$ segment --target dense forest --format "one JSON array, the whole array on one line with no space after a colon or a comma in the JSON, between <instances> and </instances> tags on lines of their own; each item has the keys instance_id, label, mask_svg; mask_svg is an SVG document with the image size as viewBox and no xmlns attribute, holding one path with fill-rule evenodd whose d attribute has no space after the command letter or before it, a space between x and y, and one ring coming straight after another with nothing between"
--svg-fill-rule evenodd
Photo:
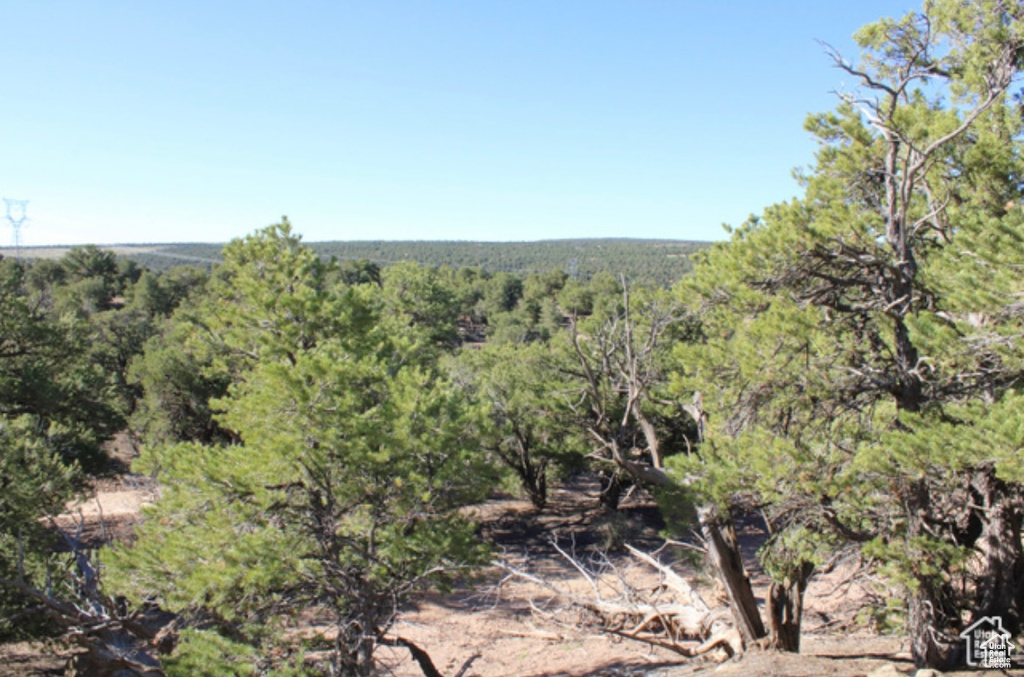
<instances>
[{"instance_id":1,"label":"dense forest","mask_svg":"<svg viewBox=\"0 0 1024 677\"><path fill-rule=\"evenodd\" d=\"M341 261L365 259L383 265L409 260L428 266L479 267L489 272L506 271L522 275L560 269L575 279L588 280L598 273L621 275L638 282L668 286L692 270L691 255L709 245L705 243L663 240L621 239L548 240L537 242L332 242L314 243L309 246L322 255L336 257Z\"/></svg>"},{"instance_id":2,"label":"dense forest","mask_svg":"<svg viewBox=\"0 0 1024 677\"><path fill-rule=\"evenodd\" d=\"M576 601L609 635L673 648L682 659L713 647L735 656L759 647L798 653L807 582L842 557L855 562L874 587L858 621L878 631L905 633L916 666L949 669L970 659L960 633L993 616L1016 638L1024 620L1024 304L1024 166L1021 97L1011 88L1024 65L1024 5L1014 2L937 0L918 13L869 25L856 34L863 53L856 63L834 54L837 67L862 87L805 124L821 145L803 176L804 197L766 207L723 242L693 255L693 271L684 277L689 245L663 245L678 273L634 274L624 259L601 258L602 244L565 242L538 259L495 245L486 266L451 243L415 245L446 260L413 262L411 245L374 243L328 250L306 246L287 220L227 244L215 266L152 270L94 247L76 248L59 260L0 260L0 629L6 639L47 636L81 646L72 666L81 674L378 674L381 646L406 648L428 676L440 674L428 651L395 631L406 603L428 590L448 590L497 557L466 511L501 488L517 491L543 512L553 484L581 472L599 479L601 508L613 515L629 492L647 492L658 501L670 537L696 530L705 570L718 580L728 603L712 610L669 565L641 552L688 601L659 606L654 599L623 609L598 598ZM140 446L131 471L159 484L159 497L132 538L96 549L52 522L90 477L105 471L103 443L127 430ZM768 533L757 560L772 582L763 608L757 604L736 535L738 523L754 518ZM302 619L314 616L330 633L298 633ZM638 258L651 244L604 243Z\"/></svg>"},{"instance_id":3,"label":"dense forest","mask_svg":"<svg viewBox=\"0 0 1024 677\"><path fill-rule=\"evenodd\" d=\"M368 261L382 267L401 262L413 262L428 266L475 267L487 272L510 272L522 275L560 269L574 279L586 281L599 273L622 275L636 282L668 286L692 270L691 254L707 247L708 243L666 240L621 239L548 240L532 242L350 241L315 242L306 244L324 259L335 258L342 262ZM116 245L109 249L151 270L166 270L179 265L195 265L207 267L220 261L222 245L205 243L179 243L156 245ZM65 248L54 247L28 249L28 257L45 257ZM15 255L14 250L6 250L7 255Z\"/></svg>"}]
</instances>

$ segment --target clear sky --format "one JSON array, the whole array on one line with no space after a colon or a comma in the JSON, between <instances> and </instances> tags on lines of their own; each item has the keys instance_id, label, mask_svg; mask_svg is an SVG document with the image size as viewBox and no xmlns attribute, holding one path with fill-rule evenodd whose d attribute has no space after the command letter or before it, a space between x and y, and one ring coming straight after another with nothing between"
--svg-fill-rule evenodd
<instances>
[{"instance_id":1,"label":"clear sky","mask_svg":"<svg viewBox=\"0 0 1024 677\"><path fill-rule=\"evenodd\" d=\"M237 1L156 0L123 2L0 0L0 58L5 65L0 106L0 197L29 200L22 245L143 242L226 241L288 216L307 241L354 239L526 240L585 237L644 237L710 240L724 238L721 223L737 224L765 206L799 194L790 170L810 162L815 145L801 126L807 113L834 107L834 90L853 84L829 63L816 39L854 55L850 36L860 25L918 7L919 2L882 0L696 2L691 0ZM7 221L0 222L0 245L12 243Z\"/></svg>"}]
</instances>

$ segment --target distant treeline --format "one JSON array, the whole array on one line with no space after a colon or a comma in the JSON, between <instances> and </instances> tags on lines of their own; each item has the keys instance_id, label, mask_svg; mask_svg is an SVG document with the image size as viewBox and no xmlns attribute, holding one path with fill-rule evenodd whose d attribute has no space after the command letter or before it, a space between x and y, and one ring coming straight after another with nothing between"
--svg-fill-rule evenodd
<instances>
[{"instance_id":1,"label":"distant treeline","mask_svg":"<svg viewBox=\"0 0 1024 677\"><path fill-rule=\"evenodd\" d=\"M668 286L692 269L690 256L709 244L689 241L626 239L578 239L530 242L373 241L345 241L306 243L324 258L336 257L339 261L368 260L383 267L400 261L411 261L430 266L479 267L488 271L504 271L522 274L560 269L578 280L588 280L600 272L623 274L635 282ZM166 269L185 262L219 259L221 244L186 243L169 245L126 256L151 269Z\"/></svg>"}]
</instances>

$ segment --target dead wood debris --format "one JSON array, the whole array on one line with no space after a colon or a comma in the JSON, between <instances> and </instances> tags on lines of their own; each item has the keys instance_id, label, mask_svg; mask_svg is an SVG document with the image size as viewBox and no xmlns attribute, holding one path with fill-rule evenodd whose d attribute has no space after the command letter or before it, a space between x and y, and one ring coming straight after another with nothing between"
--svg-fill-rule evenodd
<instances>
[{"instance_id":1,"label":"dead wood debris","mask_svg":"<svg viewBox=\"0 0 1024 677\"><path fill-rule=\"evenodd\" d=\"M626 569L601 553L585 559L553 542L554 549L575 568L579 575L576 580L590 590L587 594L576 593L567 583L557 583L505 561L496 562L507 574L497 586L514 579L526 580L545 589L551 594L545 599L532 599L529 603L534 614L553 624L591 627L607 635L628 639L670 650L682 656L693 657L715 652L714 657L722 661L743 651L743 642L727 607L711 607L692 584L657 558L657 553L649 554L629 545L625 546L634 559L654 569L659 575L659 585L645 589L631 583Z\"/></svg>"}]
</instances>

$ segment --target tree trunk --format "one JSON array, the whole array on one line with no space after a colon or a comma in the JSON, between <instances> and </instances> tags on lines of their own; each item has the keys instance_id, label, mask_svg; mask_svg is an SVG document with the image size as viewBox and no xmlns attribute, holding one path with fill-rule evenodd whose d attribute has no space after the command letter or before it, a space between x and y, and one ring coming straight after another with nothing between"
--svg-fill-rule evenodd
<instances>
[{"instance_id":1,"label":"tree trunk","mask_svg":"<svg viewBox=\"0 0 1024 677\"><path fill-rule=\"evenodd\" d=\"M973 620L989 616L998 616L1002 618L1004 628L1015 635L1021 630L1021 615L1024 610L1024 553L1021 540L1021 507L1015 492L996 476L995 467L990 463L976 469L970 479L976 514L982 525L982 531L974 545L981 559L980 570L975 589L976 599Z\"/></svg>"},{"instance_id":2,"label":"tree trunk","mask_svg":"<svg viewBox=\"0 0 1024 677\"><path fill-rule=\"evenodd\" d=\"M915 412L920 411L924 398L922 383L917 371L919 360L919 354L910 337L910 333L905 322L902 317L894 320L893 340L895 344L897 363L896 361L898 383L895 395L897 404L900 410ZM914 288L909 282L896 288L892 296L910 299Z\"/></svg>"},{"instance_id":3,"label":"tree trunk","mask_svg":"<svg viewBox=\"0 0 1024 677\"><path fill-rule=\"evenodd\" d=\"M813 563L804 562L797 569L792 577L788 577L782 582L773 582L770 589L768 602L770 631L770 646L781 651L799 653L800 645L803 602L807 584L814 569Z\"/></svg>"},{"instance_id":4,"label":"tree trunk","mask_svg":"<svg viewBox=\"0 0 1024 677\"><path fill-rule=\"evenodd\" d=\"M720 575L730 600L730 606L738 628L745 644L749 646L766 635L751 585L743 564L742 556L731 525L724 529L713 508L708 506L702 506L697 510L703 536L707 543L709 556Z\"/></svg>"},{"instance_id":5,"label":"tree trunk","mask_svg":"<svg viewBox=\"0 0 1024 677\"><path fill-rule=\"evenodd\" d=\"M372 677L375 673L375 663L373 659L374 647L374 643L369 639L365 639L361 643L357 651L356 657L356 663L354 667L354 674L360 677Z\"/></svg>"},{"instance_id":6,"label":"tree trunk","mask_svg":"<svg viewBox=\"0 0 1024 677\"><path fill-rule=\"evenodd\" d=\"M626 484L623 480L621 475L617 472L606 473L602 472L600 477L601 485L601 491L599 495L599 502L605 508L612 511L617 510Z\"/></svg>"},{"instance_id":7,"label":"tree trunk","mask_svg":"<svg viewBox=\"0 0 1024 677\"><path fill-rule=\"evenodd\" d=\"M962 650L957 640L942 633L948 621L942 607L941 594L927 581L922 581L916 591L911 595L908 604L907 628L910 640L912 657L917 668L930 668L942 671L958 666L962 661Z\"/></svg>"},{"instance_id":8,"label":"tree trunk","mask_svg":"<svg viewBox=\"0 0 1024 677\"><path fill-rule=\"evenodd\" d=\"M908 601L907 629L911 645L911 652L916 667L947 670L961 662L962 652L958 638L951 635L948 631L960 623L955 604L950 606L953 591L949 582L934 574L918 574L917 579L917 588L912 592ZM930 507L931 499L925 480L918 480L909 486L906 493L905 506L907 518L907 537L909 542L927 535L924 521ZM927 554L910 552L910 556L920 556L923 560Z\"/></svg>"},{"instance_id":9,"label":"tree trunk","mask_svg":"<svg viewBox=\"0 0 1024 677\"><path fill-rule=\"evenodd\" d=\"M524 452L520 459L520 464L515 468L520 477L521 483L529 499L536 509L540 511L546 507L548 496L546 477L546 469L548 465L548 459L542 459L534 464L529 457L528 453Z\"/></svg>"}]
</instances>

